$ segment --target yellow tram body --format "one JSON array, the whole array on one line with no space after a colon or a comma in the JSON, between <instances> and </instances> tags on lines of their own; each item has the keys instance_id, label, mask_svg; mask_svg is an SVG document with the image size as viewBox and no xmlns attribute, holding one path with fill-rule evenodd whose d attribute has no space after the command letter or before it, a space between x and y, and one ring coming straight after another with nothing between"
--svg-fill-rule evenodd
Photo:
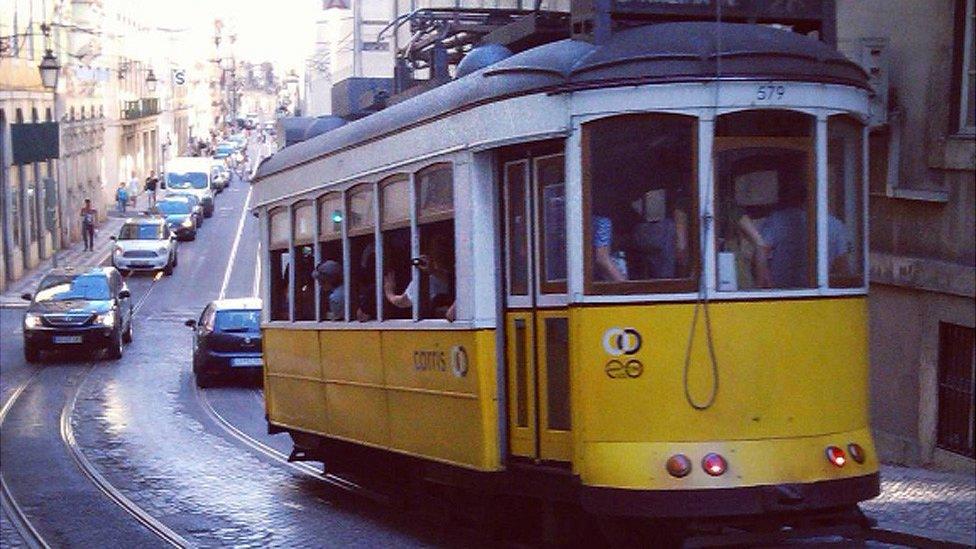
<instances>
[{"instance_id":1,"label":"yellow tram body","mask_svg":"<svg viewBox=\"0 0 976 549\"><path fill-rule=\"evenodd\" d=\"M694 303L567 308L555 314L569 318L572 425L572 431L542 430L542 459L571 462L583 485L645 490L711 488L805 482L876 474L878 467L868 427L867 396L866 302L863 297L850 298L710 304L722 395L710 410L701 413L684 404L683 371L685 349ZM282 329L264 328L267 413L280 426L482 471L501 471L497 432L498 404L496 396L496 335L494 330L407 331ZM644 365L640 377L611 378L605 370L608 359L600 340L608 326L634 326L644 335L641 350L633 356ZM718 451L729 458L729 473L720 477L707 476L700 468L682 480L669 476L661 465L676 452L697 458ZM688 380L690 394L706 395L716 381L707 365L703 323L699 325ZM866 449L866 462L839 469L822 458L822 449L830 445L845 446L854 441ZM469 357L463 377L451 369L450 352L461 346ZM730 333L742 335L742 325L752 326L744 339L721 337ZM515 437L512 446L536 444Z\"/></svg>"},{"instance_id":2,"label":"yellow tram body","mask_svg":"<svg viewBox=\"0 0 976 549\"><path fill-rule=\"evenodd\" d=\"M865 72L816 40L754 25L726 25L729 79L716 77L706 65L674 65L679 46L701 60L700 41L717 27L702 23L670 23L623 31L606 47L567 41L538 47L272 156L256 173L255 208L262 221L262 282L266 412L270 432L287 431L296 443L292 458L321 461L335 470L368 464L359 474L405 474L489 493L573 504L598 515L694 519L846 510L879 493L878 464L868 421L866 173L868 96ZM663 241L692 248L669 274L652 275L635 250L648 243L612 227L610 217L632 209L641 216L635 225L671 230ZM797 236L790 282L776 282L763 270L765 244L749 245L750 214ZM436 268L446 248L454 259L450 308L435 305ZM638 165L623 184L613 178L633 158ZM620 195L642 184L637 200Z\"/></svg>"}]
</instances>

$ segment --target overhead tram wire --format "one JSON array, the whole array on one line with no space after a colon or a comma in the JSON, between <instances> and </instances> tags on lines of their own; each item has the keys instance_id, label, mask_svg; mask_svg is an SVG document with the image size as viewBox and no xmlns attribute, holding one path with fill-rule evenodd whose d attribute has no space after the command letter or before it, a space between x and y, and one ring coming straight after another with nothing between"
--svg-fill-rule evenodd
<instances>
[{"instance_id":1,"label":"overhead tram wire","mask_svg":"<svg viewBox=\"0 0 976 549\"><path fill-rule=\"evenodd\" d=\"M706 237L715 222L711 211L702 216L702 230L699 237L698 288L686 349L683 372L683 388L686 401L694 410L703 411L709 409L715 402L719 389L719 373L718 362L714 347L714 338L709 309L709 300L706 276L704 266L707 259ZM712 383L709 395L704 403L698 403L691 394L689 383L693 346L700 309L703 309L705 333L712 378ZM720 98L720 86L722 74L722 13L721 2L716 2L715 35L715 75L712 111L713 127L718 117L718 109ZM714 196L714 168L708 180L708 196Z\"/></svg>"}]
</instances>

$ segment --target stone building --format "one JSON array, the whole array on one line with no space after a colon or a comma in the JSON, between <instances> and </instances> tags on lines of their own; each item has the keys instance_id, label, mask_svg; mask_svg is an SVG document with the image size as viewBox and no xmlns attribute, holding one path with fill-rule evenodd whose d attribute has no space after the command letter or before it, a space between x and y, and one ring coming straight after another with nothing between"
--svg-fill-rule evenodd
<instances>
[{"instance_id":1,"label":"stone building","mask_svg":"<svg viewBox=\"0 0 976 549\"><path fill-rule=\"evenodd\" d=\"M973 472L974 426L974 326L976 322L976 250L973 243L976 226L974 111L974 0L837 0L837 33L842 49L870 69L877 83L878 106L870 137L871 168L869 189L871 258L870 345L872 368L872 419L882 457L892 461L960 468Z\"/></svg>"}]
</instances>

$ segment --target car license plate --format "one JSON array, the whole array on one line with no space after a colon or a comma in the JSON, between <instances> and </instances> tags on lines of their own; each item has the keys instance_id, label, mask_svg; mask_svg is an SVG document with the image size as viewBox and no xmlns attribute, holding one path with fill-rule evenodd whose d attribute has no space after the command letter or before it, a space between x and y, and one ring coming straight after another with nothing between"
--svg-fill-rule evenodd
<instances>
[{"instance_id":1,"label":"car license plate","mask_svg":"<svg viewBox=\"0 0 976 549\"><path fill-rule=\"evenodd\" d=\"M82 336L54 336L53 340L55 344L78 344L82 343Z\"/></svg>"},{"instance_id":2,"label":"car license plate","mask_svg":"<svg viewBox=\"0 0 976 549\"><path fill-rule=\"evenodd\" d=\"M262 366L263 362L262 358L258 357L249 357L245 358L231 358L231 367L243 367Z\"/></svg>"},{"instance_id":3,"label":"car license plate","mask_svg":"<svg viewBox=\"0 0 976 549\"><path fill-rule=\"evenodd\" d=\"M139 262L141 263L133 263L131 266L134 268L150 268L152 265L148 263L143 263Z\"/></svg>"}]
</instances>

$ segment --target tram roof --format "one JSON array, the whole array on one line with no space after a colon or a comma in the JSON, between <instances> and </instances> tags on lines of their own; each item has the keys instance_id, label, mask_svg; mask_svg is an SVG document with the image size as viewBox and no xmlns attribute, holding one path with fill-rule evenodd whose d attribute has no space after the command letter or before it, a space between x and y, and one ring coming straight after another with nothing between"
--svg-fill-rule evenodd
<instances>
[{"instance_id":1,"label":"tram roof","mask_svg":"<svg viewBox=\"0 0 976 549\"><path fill-rule=\"evenodd\" d=\"M642 26L616 32L606 44L599 45L568 39L542 45L523 52L329 132L285 148L263 162L256 172L255 183L272 174L445 115L487 103L535 93L555 93L614 86L709 81L718 78L729 80L781 80L841 84L869 89L867 76L861 67L819 40L788 31L760 25L706 22L677 22Z\"/></svg>"}]
</instances>

